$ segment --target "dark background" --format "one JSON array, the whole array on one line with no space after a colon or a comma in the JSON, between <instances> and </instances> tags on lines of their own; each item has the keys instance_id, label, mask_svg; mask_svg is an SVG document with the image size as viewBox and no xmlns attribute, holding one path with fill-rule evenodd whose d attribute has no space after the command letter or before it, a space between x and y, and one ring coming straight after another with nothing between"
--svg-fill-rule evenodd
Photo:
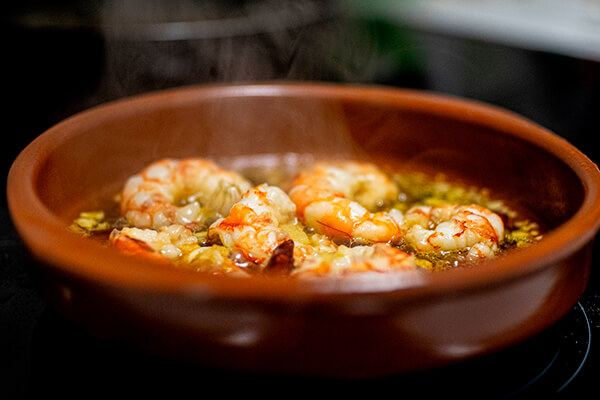
<instances>
[{"instance_id":1,"label":"dark background","mask_svg":"<svg viewBox=\"0 0 600 400\"><path fill-rule=\"evenodd\" d=\"M64 1L25 1L5 6L0 27L3 39L2 86L4 95L2 165L5 177L15 156L34 138L55 123L79 111L107 101L147 91L198 83L259 81L272 79L381 84L438 91L481 100L515 111L565 137L597 163L600 153L595 139L600 101L600 41L594 53L593 35L600 23L600 9L590 2L572 2L568 13L554 2L508 1L500 16L528 14L529 24L506 22L505 27L491 32L467 17L460 18L464 1L446 2L446 24L439 24L434 9L408 7L411 2L372 1L367 8L356 1L145 1ZM166 386L187 386L183 383L198 382L198 391L203 387L197 375L224 377L206 368L199 372L185 364L159 359L90 336L49 308L28 277L26 253L12 227L3 192L0 210L0 356L3 372L0 376L0 391L18 394L29 392L59 393L73 389L74 381L110 393L120 381L133 390L149 380L163 378ZM584 323L593 337L600 328L600 301L594 268L589 288L566 323L577 328L558 326L550 335L558 335L563 341ZM600 354L583 331L574 358L586 356L584 365L569 385L569 393L581 393L595 387L592 371ZM227 374L233 380L265 385L265 378ZM494 17L494 8L483 8L476 22ZM185 22L182 29L172 31L173 22Z\"/></svg>"}]
</instances>

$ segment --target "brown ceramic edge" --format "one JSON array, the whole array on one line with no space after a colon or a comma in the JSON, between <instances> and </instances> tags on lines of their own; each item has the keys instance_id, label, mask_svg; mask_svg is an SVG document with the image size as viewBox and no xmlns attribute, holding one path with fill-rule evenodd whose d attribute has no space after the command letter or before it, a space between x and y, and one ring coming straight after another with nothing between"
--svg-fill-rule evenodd
<instances>
[{"instance_id":1,"label":"brown ceramic edge","mask_svg":"<svg viewBox=\"0 0 600 400\"><path fill-rule=\"evenodd\" d=\"M483 113L490 123L500 118L528 132L535 131L535 135L550 137L544 148L571 167L580 178L586 191L585 201L575 215L566 223L549 234L542 242L531 248L506 256L504 260L488 262L489 268L475 270L453 271L452 275L427 280L425 285L398 291L415 293L434 290L453 290L492 283L497 284L499 280L515 278L534 271L550 260L559 259L583 246L595 236L599 225L598 188L600 180L597 167L582 153L567 142L524 118L493 106L460 98L404 89L330 84L282 83L269 82L244 85L206 85L146 94L101 105L71 117L49 129L24 149L11 167L7 183L7 197L15 225L27 245L33 230L45 234L47 247L33 251L36 257L47 260L53 267L75 276L79 275L77 257L53 252L52 245L65 245L96 257L89 279L96 279L112 284L133 285L140 288L170 290L189 289L191 293L207 289L226 292L232 295L286 296L292 293L318 294L324 292L320 285L306 285L286 280L261 280L252 284L260 287L260 291L245 289L244 280L209 276L189 271L182 271L166 274L162 265L151 265L136 259L127 259L131 268L125 273L112 271L107 275L105 265L113 261L121 263L128 257L111 251L69 232L63 221L46 209L30 184L19 186L16 182L22 181L35 182L36 171L28 171L25 160L34 162L44 158L44 154L36 155L36 151L49 142L51 152L58 138L52 137L56 131L68 124L75 124L82 118L90 118L99 113L108 112L123 101L144 102L152 106L159 106L155 100L184 101L187 95L196 96L198 91L214 91L214 96L251 96L293 95L296 90L326 97L331 94L340 94L345 98L357 98L352 94L356 87L361 87L361 100L389 102L415 100L424 104L434 102L442 106L437 112L458 112L467 118L473 113ZM30 198L29 213L17 204ZM571 157L563 157L565 149ZM519 136L523 141L531 138ZM61 134L69 135L69 129ZM501 262L503 269L496 267ZM42 223L40 217L48 221Z\"/></svg>"}]
</instances>

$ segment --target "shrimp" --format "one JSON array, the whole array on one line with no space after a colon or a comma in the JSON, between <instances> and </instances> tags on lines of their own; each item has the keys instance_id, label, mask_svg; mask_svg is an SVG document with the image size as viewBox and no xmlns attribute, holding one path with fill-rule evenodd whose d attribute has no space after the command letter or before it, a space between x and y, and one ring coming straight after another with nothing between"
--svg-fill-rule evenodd
<instances>
[{"instance_id":1,"label":"shrimp","mask_svg":"<svg viewBox=\"0 0 600 400\"><path fill-rule=\"evenodd\" d=\"M201 226L209 217L227 215L231 206L252 186L245 178L235 172L222 169L209 160L192 158L179 160L173 159L162 159L151 164L142 171L128 179L121 193L120 211L130 225L140 228L158 228L176 223L194 227Z\"/></svg>"},{"instance_id":2,"label":"shrimp","mask_svg":"<svg viewBox=\"0 0 600 400\"><path fill-rule=\"evenodd\" d=\"M472 259L493 256L496 252L504 234L504 225L501 217L486 208L476 205L465 206L456 204L448 204L436 207L422 206L417 206L410 209L404 214L406 231L404 238L406 242L418 251L468 251L466 259Z\"/></svg>"},{"instance_id":3,"label":"shrimp","mask_svg":"<svg viewBox=\"0 0 600 400\"><path fill-rule=\"evenodd\" d=\"M142 229L134 227L125 227L119 230L116 229L112 231L109 237L109 243L122 250L128 253L151 257L160 256L169 259L174 259L182 254L181 246L188 244L197 244L197 239L190 230L181 225L168 225L157 230L149 229Z\"/></svg>"},{"instance_id":4,"label":"shrimp","mask_svg":"<svg viewBox=\"0 0 600 400\"><path fill-rule=\"evenodd\" d=\"M383 273L394 272L416 272L417 269L414 256L388 244L381 243L377 243L372 245L366 245L351 247L343 245L339 246L336 251L316 254L306 258L292 273L294 277L341 276L349 274L371 272Z\"/></svg>"},{"instance_id":5,"label":"shrimp","mask_svg":"<svg viewBox=\"0 0 600 400\"><path fill-rule=\"evenodd\" d=\"M229 273L241 271L228 257L229 251L223 247L218 245L206 246L201 245L198 238L190 229L178 224L173 224L156 229L144 229L133 227L125 227L119 230L114 228L109 237L109 243L124 253L161 262L165 262L192 267L197 270Z\"/></svg>"},{"instance_id":6,"label":"shrimp","mask_svg":"<svg viewBox=\"0 0 600 400\"><path fill-rule=\"evenodd\" d=\"M396 186L385 174L372 164L353 161L346 161L337 163L318 163L309 170L302 173L296 178L289 193L292 200L296 205L299 218L305 223L320 233L325 234L335 239L341 239L359 243L397 242L401 237L402 212L394 209L389 212L372 212L396 198L398 194Z\"/></svg>"},{"instance_id":7,"label":"shrimp","mask_svg":"<svg viewBox=\"0 0 600 400\"><path fill-rule=\"evenodd\" d=\"M249 262L260 271L272 269L279 269L288 273L293 269L296 263L315 253L316 249L311 246L293 238L285 227L297 226L296 209L295 205L283 190L278 187L262 184L251 189L245 193L240 201L233 205L228 216L217 220L209 227L208 236L209 240L218 241L228 248L242 257L242 261Z\"/></svg>"}]
</instances>

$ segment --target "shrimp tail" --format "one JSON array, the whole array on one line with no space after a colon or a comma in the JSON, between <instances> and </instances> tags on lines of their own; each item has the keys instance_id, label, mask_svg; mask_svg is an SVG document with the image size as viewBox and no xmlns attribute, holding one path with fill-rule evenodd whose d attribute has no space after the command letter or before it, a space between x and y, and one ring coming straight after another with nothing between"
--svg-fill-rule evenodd
<instances>
[{"instance_id":1,"label":"shrimp tail","mask_svg":"<svg viewBox=\"0 0 600 400\"><path fill-rule=\"evenodd\" d=\"M126 234L122 231L114 228L109 237L109 242L123 253L143 258L149 260L166 262L167 260L153 249L146 241L136 238Z\"/></svg>"}]
</instances>

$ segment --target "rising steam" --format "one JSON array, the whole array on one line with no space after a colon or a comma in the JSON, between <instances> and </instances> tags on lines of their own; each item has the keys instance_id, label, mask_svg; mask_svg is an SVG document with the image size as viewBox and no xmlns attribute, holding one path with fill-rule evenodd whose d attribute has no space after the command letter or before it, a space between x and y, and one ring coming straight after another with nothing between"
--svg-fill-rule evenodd
<instances>
[{"instance_id":1,"label":"rising steam","mask_svg":"<svg viewBox=\"0 0 600 400\"><path fill-rule=\"evenodd\" d=\"M359 49L341 7L334 1L298 0L235 0L213 1L175 0L105 1L101 14L101 25L106 41L106 68L102 88L105 98L116 98L151 90L198 83L263 81L276 79L297 80L354 81L358 79L357 53L366 49Z\"/></svg>"},{"instance_id":2,"label":"rising steam","mask_svg":"<svg viewBox=\"0 0 600 400\"><path fill-rule=\"evenodd\" d=\"M239 0L217 1L171 0L132 0L128 1L105 1L101 15L101 24L105 38L106 62L100 94L104 101L145 92L193 84L282 80L307 81L359 81L362 50L342 10L335 1L301 0ZM237 108L234 114L229 112L226 104L212 103L209 112L221 121L218 125L223 127L218 135L204 132L202 154L232 154L231 143L239 142L239 137L251 134L254 143L264 143L261 149L279 148L276 141L285 141L288 147L301 152L324 151L334 143L338 154L346 154L355 152L340 111L330 106L323 108L319 104L297 102L290 104L283 100L277 104L271 104L271 112L280 114L282 136L274 140L272 133L261 132L261 120L266 113L247 108L245 113ZM174 127L159 146L166 146L184 135ZM294 126L294 137L285 136L286 126ZM257 126L252 132L239 132L241 126ZM161 152L157 147L156 156Z\"/></svg>"}]
</instances>

